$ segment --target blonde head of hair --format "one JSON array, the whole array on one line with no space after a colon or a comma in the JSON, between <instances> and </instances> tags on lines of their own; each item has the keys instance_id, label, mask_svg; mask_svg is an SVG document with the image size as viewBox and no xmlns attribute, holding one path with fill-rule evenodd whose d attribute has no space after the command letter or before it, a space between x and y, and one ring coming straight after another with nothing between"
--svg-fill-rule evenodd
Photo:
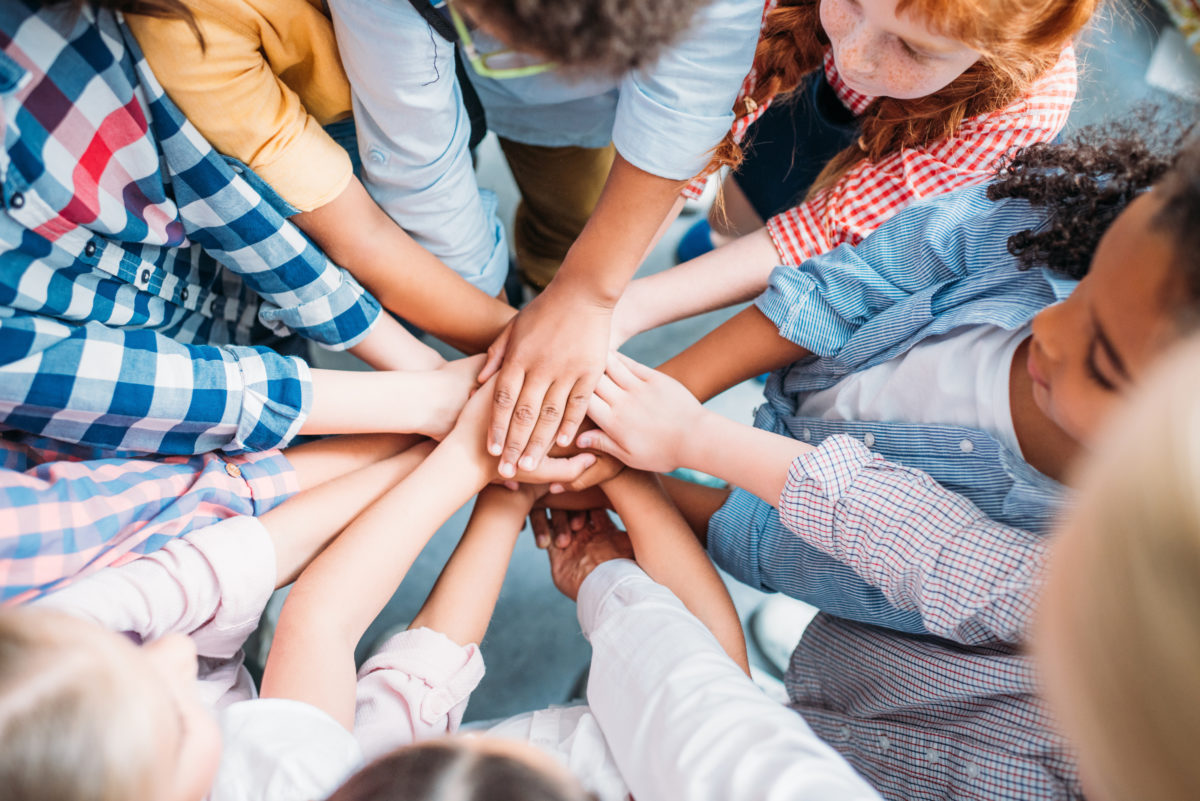
<instances>
[{"instance_id":1,"label":"blonde head of hair","mask_svg":"<svg viewBox=\"0 0 1200 801\"><path fill-rule=\"evenodd\" d=\"M131 801L150 798L156 751L153 718L133 686L117 674L103 657L103 630L57 613L20 608L0 610L0 789L6 801Z\"/></svg>"},{"instance_id":2,"label":"blonde head of hair","mask_svg":"<svg viewBox=\"0 0 1200 801\"><path fill-rule=\"evenodd\" d=\"M1089 796L1114 801L1190 801L1200 797L1200 762L1194 750L1200 739L1200 338L1193 338L1175 350L1114 424L1082 477L1082 490L1055 552L1036 645L1047 677L1047 691L1067 733L1076 743Z\"/></svg>"}]
</instances>

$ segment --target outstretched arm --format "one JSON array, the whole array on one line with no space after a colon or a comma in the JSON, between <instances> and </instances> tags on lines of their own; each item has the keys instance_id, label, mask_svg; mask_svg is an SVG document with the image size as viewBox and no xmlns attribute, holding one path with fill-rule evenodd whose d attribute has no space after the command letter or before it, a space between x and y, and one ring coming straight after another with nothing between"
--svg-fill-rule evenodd
<instances>
[{"instance_id":1,"label":"outstretched arm","mask_svg":"<svg viewBox=\"0 0 1200 801\"><path fill-rule=\"evenodd\" d=\"M727 654L748 674L749 668L744 636L735 607L726 587L687 523L666 495L653 475L632 470L625 470L602 486L626 527L638 563L653 580L671 590L713 633Z\"/></svg>"}]
</instances>

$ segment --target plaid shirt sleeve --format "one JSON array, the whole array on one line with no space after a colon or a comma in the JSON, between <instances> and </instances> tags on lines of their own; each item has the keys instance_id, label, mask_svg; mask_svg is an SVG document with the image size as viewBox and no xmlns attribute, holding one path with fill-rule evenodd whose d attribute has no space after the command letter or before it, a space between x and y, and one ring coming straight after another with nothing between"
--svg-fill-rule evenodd
<instances>
[{"instance_id":1,"label":"plaid shirt sleeve","mask_svg":"<svg viewBox=\"0 0 1200 801\"><path fill-rule=\"evenodd\" d=\"M92 449L9 430L0 439L0 603L20 603L61 588L104 567L122 564L157 550L180 536L230 517L262 515L298 490L296 475L286 457L278 450L224 458L212 453L188 457L108 458Z\"/></svg>"},{"instance_id":2,"label":"plaid shirt sleeve","mask_svg":"<svg viewBox=\"0 0 1200 801\"><path fill-rule=\"evenodd\" d=\"M1045 538L992 521L965 498L949 491L925 473L888 462L848 435L835 435L792 463L778 509L783 522L794 534L845 563L882 592L897 608L919 610L929 632L958 642L1017 641L1027 632L1047 554Z\"/></svg>"},{"instance_id":3,"label":"plaid shirt sleeve","mask_svg":"<svg viewBox=\"0 0 1200 801\"><path fill-rule=\"evenodd\" d=\"M921 148L908 148L875 162L863 160L833 186L768 221L767 228L784 264L797 264L843 244L856 244L895 213L917 200L989 180L994 175L998 162L1017 148L1053 140L1064 128L1076 91L1076 62L1073 48L1068 46L1052 68L1038 78L1026 95L1005 108L966 120L954 135ZM857 101L842 89L838 94L853 107ZM831 84L838 90L840 81L831 75Z\"/></svg>"},{"instance_id":4,"label":"plaid shirt sleeve","mask_svg":"<svg viewBox=\"0 0 1200 801\"><path fill-rule=\"evenodd\" d=\"M284 357L264 347L184 345L156 331L116 329L95 321L78 324L0 308L0 418L9 426L62 440L118 451L170 454L193 454L216 450L264 450L284 446L297 433L311 405L311 376L307 364L297 357Z\"/></svg>"}]
</instances>

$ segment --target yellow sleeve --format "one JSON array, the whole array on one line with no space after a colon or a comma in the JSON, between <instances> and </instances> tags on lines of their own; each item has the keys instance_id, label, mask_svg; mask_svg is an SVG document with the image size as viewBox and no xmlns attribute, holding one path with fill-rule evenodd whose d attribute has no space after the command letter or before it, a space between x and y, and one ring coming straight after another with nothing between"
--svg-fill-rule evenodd
<instances>
[{"instance_id":1,"label":"yellow sleeve","mask_svg":"<svg viewBox=\"0 0 1200 801\"><path fill-rule=\"evenodd\" d=\"M185 20L126 14L126 20L142 48L149 65L172 100L218 151L243 161L272 186L288 203L308 212L333 200L345 189L353 175L349 157L303 106L300 97L275 75L263 55L255 19L247 14L241 16L192 0L186 0L204 37L204 48Z\"/></svg>"}]
</instances>

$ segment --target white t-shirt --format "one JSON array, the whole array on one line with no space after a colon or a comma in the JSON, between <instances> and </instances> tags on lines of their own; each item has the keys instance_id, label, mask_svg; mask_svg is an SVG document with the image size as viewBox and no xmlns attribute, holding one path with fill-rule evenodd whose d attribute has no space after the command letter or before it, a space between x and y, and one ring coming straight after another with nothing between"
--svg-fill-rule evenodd
<instances>
[{"instance_id":1,"label":"white t-shirt","mask_svg":"<svg viewBox=\"0 0 1200 801\"><path fill-rule=\"evenodd\" d=\"M807 394L798 408L796 415L821 419L957 425L981 430L993 436L1016 454L1021 454L1012 419L1009 397L1009 381L1012 358L1018 346L1030 335L1029 325L1011 331L992 325L958 327L940 336L928 338L904 354L879 365L849 375L830 388Z\"/></svg>"},{"instance_id":2,"label":"white t-shirt","mask_svg":"<svg viewBox=\"0 0 1200 801\"><path fill-rule=\"evenodd\" d=\"M363 765L363 752L355 737L327 713L306 703L283 699L254 699L233 704L220 711L218 717L223 740L221 762L207 801L313 801L326 798Z\"/></svg>"}]
</instances>

